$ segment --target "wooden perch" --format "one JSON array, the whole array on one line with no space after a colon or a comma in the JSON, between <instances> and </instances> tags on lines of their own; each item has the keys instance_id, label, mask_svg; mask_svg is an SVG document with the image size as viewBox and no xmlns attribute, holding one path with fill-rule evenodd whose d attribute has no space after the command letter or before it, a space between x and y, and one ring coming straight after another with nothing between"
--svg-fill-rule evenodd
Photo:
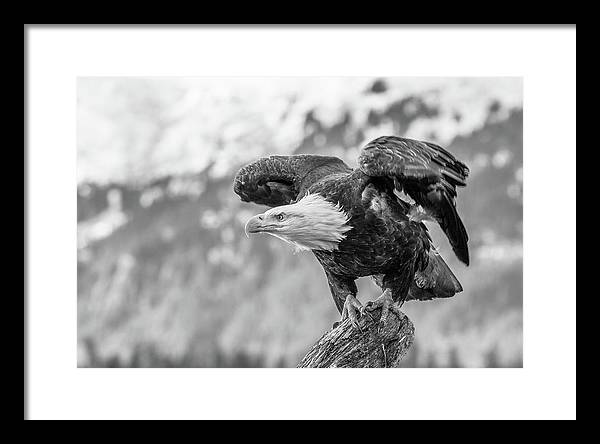
<instances>
[{"instance_id":1,"label":"wooden perch","mask_svg":"<svg viewBox=\"0 0 600 444\"><path fill-rule=\"evenodd\" d=\"M312 348L297 367L304 368L345 367L362 368L387 367L399 367L401 361L411 346L414 340L414 326L410 320L403 312L400 317L390 311L386 328L379 332L380 325L379 321L381 309L371 312L372 320L363 315L360 322L361 330L353 326L348 318L325 334Z\"/></svg>"}]
</instances>

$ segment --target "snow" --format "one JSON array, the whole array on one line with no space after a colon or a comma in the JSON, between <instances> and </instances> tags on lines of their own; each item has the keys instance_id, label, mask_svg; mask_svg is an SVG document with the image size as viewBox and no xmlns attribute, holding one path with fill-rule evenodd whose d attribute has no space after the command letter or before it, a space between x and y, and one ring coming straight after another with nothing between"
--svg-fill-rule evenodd
<instances>
[{"instance_id":1,"label":"snow","mask_svg":"<svg viewBox=\"0 0 600 444\"><path fill-rule=\"evenodd\" d=\"M263 77L131 78L83 77L78 80L77 133L78 161L78 182L114 182L146 181L161 175L197 172L211 165L211 174L217 177L229 174L233 168L264 154L291 153L299 144L306 133L305 117L311 110L322 125L329 127L341 121L348 112L353 125L364 130L369 111L383 112L392 104L409 96L418 95L429 105L440 110L436 117L415 119L406 132L406 137L427 138L432 132L439 143L448 143L457 135L466 134L483 125L493 104L499 103L498 118L510 110L522 106L522 84L519 78L386 78L387 91L377 94L365 92L376 79L363 77ZM368 128L366 139L395 132L392 122L385 121L377 128ZM345 147L357 152L360 147Z\"/></svg>"}]
</instances>

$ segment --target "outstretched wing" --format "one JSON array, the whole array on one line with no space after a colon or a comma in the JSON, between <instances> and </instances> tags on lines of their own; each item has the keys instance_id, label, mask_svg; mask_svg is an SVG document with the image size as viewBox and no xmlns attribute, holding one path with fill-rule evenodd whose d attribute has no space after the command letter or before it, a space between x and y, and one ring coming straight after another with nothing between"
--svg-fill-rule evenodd
<instances>
[{"instance_id":1,"label":"outstretched wing","mask_svg":"<svg viewBox=\"0 0 600 444\"><path fill-rule=\"evenodd\" d=\"M240 196L243 201L267 205L272 207L289 204L297 198L298 194L304 191L308 186L326 176L335 173L344 173L352 171L342 160L336 157L313 155L291 155L289 156L273 156L261 158L241 168L236 175L233 184L234 192Z\"/></svg>"},{"instance_id":2,"label":"outstretched wing","mask_svg":"<svg viewBox=\"0 0 600 444\"><path fill-rule=\"evenodd\" d=\"M456 209L455 199L457 194L456 187L465 186L469 171L468 167L443 148L432 143L391 136L377 138L363 147L358 162L364 173L370 176L385 176L393 179L398 190L406 193L436 219L447 236L456 255L465 264L469 264L468 235Z\"/></svg>"}]
</instances>

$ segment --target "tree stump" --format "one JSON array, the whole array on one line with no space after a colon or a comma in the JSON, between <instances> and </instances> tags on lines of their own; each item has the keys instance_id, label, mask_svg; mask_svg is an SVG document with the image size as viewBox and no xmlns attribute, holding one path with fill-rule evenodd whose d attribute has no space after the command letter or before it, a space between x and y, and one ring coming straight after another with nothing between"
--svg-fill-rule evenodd
<instances>
[{"instance_id":1,"label":"tree stump","mask_svg":"<svg viewBox=\"0 0 600 444\"><path fill-rule=\"evenodd\" d=\"M303 358L298 367L303 368L349 367L356 368L393 368L398 367L414 341L414 325L403 312L399 316L390 311L388 317L388 324L384 330L379 323L381 309L370 312L372 319L362 315L360 322L360 329L353 327L349 319L345 320L325 334L321 338Z\"/></svg>"}]
</instances>

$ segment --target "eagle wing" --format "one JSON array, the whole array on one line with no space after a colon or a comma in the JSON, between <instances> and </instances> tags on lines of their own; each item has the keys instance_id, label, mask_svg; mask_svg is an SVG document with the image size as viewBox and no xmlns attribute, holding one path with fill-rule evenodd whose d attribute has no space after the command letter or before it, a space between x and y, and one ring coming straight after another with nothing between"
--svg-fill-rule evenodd
<instances>
[{"instance_id":1,"label":"eagle wing","mask_svg":"<svg viewBox=\"0 0 600 444\"><path fill-rule=\"evenodd\" d=\"M236 175L233 184L234 192L240 196L242 201L266 205L272 207L289 204L297 199L298 195L304 191L311 184L330 174L351 172L352 170L338 157L299 154L286 156L273 156L261 158L241 168Z\"/></svg>"},{"instance_id":2,"label":"eagle wing","mask_svg":"<svg viewBox=\"0 0 600 444\"><path fill-rule=\"evenodd\" d=\"M449 240L454 252L461 261L469 265L468 236L465 228L457 212L455 201L457 195L456 187L465 186L469 171L468 167L443 148L432 143L391 136L377 138L364 146L358 160L359 166L366 175L378 177L387 177L394 180L395 188L406 193L429 214L436 219Z\"/></svg>"}]
</instances>

